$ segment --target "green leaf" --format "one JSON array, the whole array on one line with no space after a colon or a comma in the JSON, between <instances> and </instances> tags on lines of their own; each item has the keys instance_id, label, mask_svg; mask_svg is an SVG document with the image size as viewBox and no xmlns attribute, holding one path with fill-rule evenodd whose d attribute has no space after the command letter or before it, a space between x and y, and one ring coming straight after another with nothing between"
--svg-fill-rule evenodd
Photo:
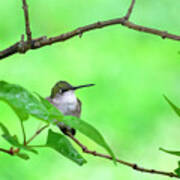
<instances>
[{"instance_id":1,"label":"green leaf","mask_svg":"<svg viewBox=\"0 0 180 180\"><path fill-rule=\"evenodd\" d=\"M21 158L21 159L28 160L30 158L27 154L18 152L19 153L15 154L17 156Z\"/></svg>"},{"instance_id":2,"label":"green leaf","mask_svg":"<svg viewBox=\"0 0 180 180\"><path fill-rule=\"evenodd\" d=\"M6 82L2 81L0 81L0 100L2 100L8 103L14 110L22 121L28 119L28 116L31 115L39 119L46 121L46 122L55 124L55 120L62 121L66 124L78 130L85 135L90 138L98 144L105 148L112 157L115 163L116 162L114 153L112 151L105 141L101 134L92 126L76 117L71 116L67 117L68 116L63 116L59 110L54 106L46 100L39 95L38 94L40 101L34 96L21 86L13 84L10 84ZM18 142L15 138L8 133L6 132L3 136L8 142L17 147L26 148L27 150L27 147L25 147Z\"/></svg>"},{"instance_id":3,"label":"green leaf","mask_svg":"<svg viewBox=\"0 0 180 180\"><path fill-rule=\"evenodd\" d=\"M169 104L177 114L179 117L180 115L180 108L179 108L174 104L164 95L164 97Z\"/></svg>"},{"instance_id":4,"label":"green leaf","mask_svg":"<svg viewBox=\"0 0 180 180\"><path fill-rule=\"evenodd\" d=\"M180 177L180 161L178 161L178 169L177 167L174 171L176 174L177 175Z\"/></svg>"},{"instance_id":5,"label":"green leaf","mask_svg":"<svg viewBox=\"0 0 180 180\"><path fill-rule=\"evenodd\" d=\"M2 81L0 81L0 100L4 101L10 105L22 121L23 120L27 120L29 115L29 114L36 117L37 118L47 121L49 118L49 113L45 106L37 100L34 96L22 87L18 85L12 84Z\"/></svg>"},{"instance_id":6,"label":"green leaf","mask_svg":"<svg viewBox=\"0 0 180 180\"><path fill-rule=\"evenodd\" d=\"M3 132L2 137L12 145L18 148L23 149L27 151L28 151L32 152L36 154L39 153L35 150L27 146L25 146L22 144L20 144L16 136L12 136L9 132L9 131L1 122L0 124L0 128L1 128Z\"/></svg>"},{"instance_id":7,"label":"green leaf","mask_svg":"<svg viewBox=\"0 0 180 180\"><path fill-rule=\"evenodd\" d=\"M60 118L59 120L64 122L65 124L78 130L94 141L98 144L105 148L112 157L115 163L116 161L116 159L114 154L108 145L105 141L101 134L92 126L76 117L72 116L63 116L59 110L53 105L48 101L40 96L40 95L36 93L40 99L43 104L47 107L50 113L54 119L59 117Z\"/></svg>"},{"instance_id":8,"label":"green leaf","mask_svg":"<svg viewBox=\"0 0 180 180\"><path fill-rule=\"evenodd\" d=\"M175 175L179 175L177 176L180 177L180 168L178 168L173 171L177 174Z\"/></svg>"},{"instance_id":9,"label":"green leaf","mask_svg":"<svg viewBox=\"0 0 180 180\"><path fill-rule=\"evenodd\" d=\"M106 142L103 137L96 128L93 127L93 126L78 118L73 116L64 116L63 122L67 125L78 130L89 138L94 141L99 145L106 149L109 154L111 155L114 162L115 163L116 163L116 159L114 154L111 149Z\"/></svg>"},{"instance_id":10,"label":"green leaf","mask_svg":"<svg viewBox=\"0 0 180 180\"><path fill-rule=\"evenodd\" d=\"M48 110L49 114L49 118L51 119L52 123L58 124L54 122L57 122L53 120L55 120L55 119L59 121L62 121L64 116L58 109L47 100L41 96L37 93L35 93L39 98L41 102Z\"/></svg>"},{"instance_id":11,"label":"green leaf","mask_svg":"<svg viewBox=\"0 0 180 180\"><path fill-rule=\"evenodd\" d=\"M49 147L54 149L60 153L64 156L70 159L75 162L79 165L82 165L87 162L86 161L74 148L70 142L65 136L58 133L56 133L51 130L48 131L48 136L46 145Z\"/></svg>"},{"instance_id":12,"label":"green leaf","mask_svg":"<svg viewBox=\"0 0 180 180\"><path fill-rule=\"evenodd\" d=\"M0 126L4 134L9 134L9 132L7 128L1 123L0 122Z\"/></svg>"},{"instance_id":13,"label":"green leaf","mask_svg":"<svg viewBox=\"0 0 180 180\"><path fill-rule=\"evenodd\" d=\"M180 178L180 161L178 161L178 169L177 167L174 171Z\"/></svg>"},{"instance_id":14,"label":"green leaf","mask_svg":"<svg viewBox=\"0 0 180 180\"><path fill-rule=\"evenodd\" d=\"M162 151L173 155L180 156L180 151L170 151L162 148L158 148Z\"/></svg>"}]
</instances>

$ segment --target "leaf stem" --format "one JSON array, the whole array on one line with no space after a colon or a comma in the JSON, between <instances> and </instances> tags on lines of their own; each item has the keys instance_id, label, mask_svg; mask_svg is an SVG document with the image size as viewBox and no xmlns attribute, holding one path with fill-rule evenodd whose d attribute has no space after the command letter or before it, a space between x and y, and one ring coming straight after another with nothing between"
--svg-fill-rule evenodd
<instances>
[{"instance_id":1,"label":"leaf stem","mask_svg":"<svg viewBox=\"0 0 180 180\"><path fill-rule=\"evenodd\" d=\"M28 140L27 140L26 144L28 144L37 136L44 130L48 127L49 127L49 124L46 125L37 130L32 137Z\"/></svg>"},{"instance_id":2,"label":"leaf stem","mask_svg":"<svg viewBox=\"0 0 180 180\"><path fill-rule=\"evenodd\" d=\"M138 171L146 173L155 174L163 175L166 176L171 177L180 178L179 176L172 172L169 172L161 171L153 169L149 169L141 167L138 165L134 163L132 163L118 159L116 159L117 162L126 166L130 167L135 170ZM80 141L70 134L66 135L69 136L79 147L80 145L80 147L84 153L90 154L94 156L96 156L107 159L112 160L112 157L111 156L96 152L97 151L87 150L89 149L80 142Z\"/></svg>"},{"instance_id":3,"label":"leaf stem","mask_svg":"<svg viewBox=\"0 0 180 180\"><path fill-rule=\"evenodd\" d=\"M26 135L24 125L22 120L20 120L21 126L23 137L23 144L26 145L27 144L26 139Z\"/></svg>"},{"instance_id":4,"label":"leaf stem","mask_svg":"<svg viewBox=\"0 0 180 180\"><path fill-rule=\"evenodd\" d=\"M48 146L46 145L30 145L27 147L34 148L43 148Z\"/></svg>"}]
</instances>

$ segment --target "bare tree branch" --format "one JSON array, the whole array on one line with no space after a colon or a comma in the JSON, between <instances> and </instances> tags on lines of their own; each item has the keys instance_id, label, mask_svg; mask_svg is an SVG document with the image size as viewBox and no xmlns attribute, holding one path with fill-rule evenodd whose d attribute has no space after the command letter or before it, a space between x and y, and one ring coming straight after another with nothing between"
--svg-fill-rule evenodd
<instances>
[{"instance_id":1,"label":"bare tree branch","mask_svg":"<svg viewBox=\"0 0 180 180\"><path fill-rule=\"evenodd\" d=\"M105 21L98 22L84 26L78 28L72 31L54 37L46 38L46 36L41 37L36 39L32 39L31 44L31 46L28 46L28 41L25 41L23 45L20 41L7 48L4 50L0 51L0 60L5 58L16 53L24 53L29 50L32 49L36 49L59 42L63 42L76 36L80 36L81 37L83 33L97 29L98 29L114 25L118 25L120 24L131 29L138 31L156 35L159 36L164 39L166 38L179 41L180 40L180 36L173 34L166 32L168 31L163 31L156 29L143 26L135 24L129 21L126 21L124 17L121 18L113 19Z\"/></svg>"},{"instance_id":2,"label":"bare tree branch","mask_svg":"<svg viewBox=\"0 0 180 180\"><path fill-rule=\"evenodd\" d=\"M26 2L26 0L22 0L24 13L25 19L25 24L26 30L27 40L30 44L32 38L31 35L30 25L28 11L28 6Z\"/></svg>"},{"instance_id":3,"label":"bare tree branch","mask_svg":"<svg viewBox=\"0 0 180 180\"><path fill-rule=\"evenodd\" d=\"M132 0L131 4L125 17L124 17L127 21L129 19L133 9L135 2L135 0Z\"/></svg>"},{"instance_id":4,"label":"bare tree branch","mask_svg":"<svg viewBox=\"0 0 180 180\"><path fill-rule=\"evenodd\" d=\"M171 177L180 178L177 175L172 172L169 172L161 171L153 169L149 169L141 167L136 164L125 161L118 159L116 159L117 162L126 166L130 167L135 170L138 171L146 173L148 173L162 175ZM84 153L90 154L94 156L96 156L107 159L112 160L112 157L108 155L102 154L95 151L87 150L89 149L80 142L80 141L70 134L67 136L70 137L79 147L80 145L80 147Z\"/></svg>"}]
</instances>

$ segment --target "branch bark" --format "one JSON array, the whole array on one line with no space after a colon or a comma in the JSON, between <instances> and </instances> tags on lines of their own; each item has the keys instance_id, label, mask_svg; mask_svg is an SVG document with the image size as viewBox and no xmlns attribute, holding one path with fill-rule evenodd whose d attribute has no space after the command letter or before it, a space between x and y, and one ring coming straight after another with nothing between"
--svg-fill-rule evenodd
<instances>
[{"instance_id":1,"label":"branch bark","mask_svg":"<svg viewBox=\"0 0 180 180\"><path fill-rule=\"evenodd\" d=\"M135 0L132 0L131 4L125 17L126 20L129 20L131 14L135 3Z\"/></svg>"},{"instance_id":2,"label":"branch bark","mask_svg":"<svg viewBox=\"0 0 180 180\"><path fill-rule=\"evenodd\" d=\"M12 148L9 150L5 150L7 149L0 148L0 152L2 152L6 153L10 155L11 155L15 154L12 152Z\"/></svg>"},{"instance_id":3,"label":"branch bark","mask_svg":"<svg viewBox=\"0 0 180 180\"><path fill-rule=\"evenodd\" d=\"M30 45L31 39L32 41L30 26L29 17L28 10L28 6L26 2L26 0L22 0L24 13L25 19L25 26L27 38L27 40L29 43Z\"/></svg>"},{"instance_id":4,"label":"branch bark","mask_svg":"<svg viewBox=\"0 0 180 180\"><path fill-rule=\"evenodd\" d=\"M19 53L25 53L30 50L34 49L38 49L43 47L49 45L59 42L63 42L72 38L76 36L82 37L83 33L97 29L99 29L110 26L115 25L121 25L137 31L143 32L156 35L159 36L164 39L166 38L178 41L180 40L180 36L175 34L168 33L167 31L164 31L153 28L146 27L141 25L134 24L133 22L128 21L129 18L132 12L135 2L135 0L132 0L132 2L125 17L120 18L112 19L104 21L100 21L95 23L80 27L72 31L62 34L61 35L48 38L46 36L40 37L36 39L32 39L30 45L28 40L24 42L19 41L15 43L9 47L1 51L0 52L0 60L1 60L14 54ZM26 20L26 31L28 35L29 31L28 25L27 25L29 21Z\"/></svg>"},{"instance_id":5,"label":"branch bark","mask_svg":"<svg viewBox=\"0 0 180 180\"><path fill-rule=\"evenodd\" d=\"M150 169L144 168L139 166L139 165L125 161L118 159L116 159L117 162L126 166L130 167L135 170L138 171L146 173L155 174L166 176L170 177L179 178L175 173L171 172L159 171L160 170ZM83 152L91 155L96 156L107 159L112 160L112 157L111 156L100 153L99 153L95 151L88 150L88 148L80 142L80 141L70 134L67 136L69 137L81 148Z\"/></svg>"}]
</instances>

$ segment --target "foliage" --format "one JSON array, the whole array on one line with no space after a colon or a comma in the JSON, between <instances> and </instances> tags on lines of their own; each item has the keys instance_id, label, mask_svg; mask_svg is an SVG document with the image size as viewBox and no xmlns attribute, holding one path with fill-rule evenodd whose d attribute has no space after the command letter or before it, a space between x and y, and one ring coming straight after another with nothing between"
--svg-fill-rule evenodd
<instances>
[{"instance_id":1,"label":"foliage","mask_svg":"<svg viewBox=\"0 0 180 180\"><path fill-rule=\"evenodd\" d=\"M180 108L179 108L173 103L165 96L164 96L166 100L169 104L179 117L180 117ZM173 155L180 156L180 151L171 151L161 148L159 149L162 150L162 151ZM180 178L180 160L178 163L178 169L177 167L174 171Z\"/></svg>"},{"instance_id":2,"label":"foliage","mask_svg":"<svg viewBox=\"0 0 180 180\"><path fill-rule=\"evenodd\" d=\"M90 138L92 140L106 149L112 157L115 163L115 157L111 149L105 141L104 139L97 129L85 122L75 117L69 117L63 116L61 112L54 106L45 99L40 96L40 95L36 93L39 98L38 99L32 94L24 88L19 85L12 84L2 81L0 83L0 99L5 102L9 104L18 116L21 121L28 120L30 115L36 117L37 119L50 124L56 125L57 121L59 122L63 122L68 125L78 130L83 134ZM65 136L55 132L49 129L46 144L42 147L49 147L54 149L58 152L80 165L83 165L86 161L76 150L73 146ZM17 147L18 149L17 153L14 154L24 159L29 159L29 155L20 153L20 149L37 153L35 149L30 147L28 144L20 144L16 135L12 136L7 128L0 122L0 126L3 132L2 137L10 143L13 147Z\"/></svg>"}]
</instances>

